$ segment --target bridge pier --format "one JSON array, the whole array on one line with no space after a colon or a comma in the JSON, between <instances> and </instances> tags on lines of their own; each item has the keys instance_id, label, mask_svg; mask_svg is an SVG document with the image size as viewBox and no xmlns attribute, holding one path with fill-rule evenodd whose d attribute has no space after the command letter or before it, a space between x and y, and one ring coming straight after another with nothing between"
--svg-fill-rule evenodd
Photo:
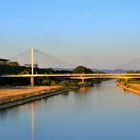
<instances>
[{"instance_id":1,"label":"bridge pier","mask_svg":"<svg viewBox=\"0 0 140 140\"><path fill-rule=\"evenodd\" d=\"M34 76L30 77L30 83L32 87L35 85L34 82L34 77L32 77Z\"/></svg>"},{"instance_id":2,"label":"bridge pier","mask_svg":"<svg viewBox=\"0 0 140 140\"><path fill-rule=\"evenodd\" d=\"M128 78L125 78L125 83L129 82L128 81Z\"/></svg>"},{"instance_id":3,"label":"bridge pier","mask_svg":"<svg viewBox=\"0 0 140 140\"><path fill-rule=\"evenodd\" d=\"M85 79L83 77L82 79L82 84L86 83L85 82Z\"/></svg>"}]
</instances>

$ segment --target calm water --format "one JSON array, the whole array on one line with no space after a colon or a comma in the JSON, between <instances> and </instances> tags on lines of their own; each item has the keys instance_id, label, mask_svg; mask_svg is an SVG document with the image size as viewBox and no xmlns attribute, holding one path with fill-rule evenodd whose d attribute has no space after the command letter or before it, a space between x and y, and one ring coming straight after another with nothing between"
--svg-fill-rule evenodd
<instances>
[{"instance_id":1,"label":"calm water","mask_svg":"<svg viewBox=\"0 0 140 140\"><path fill-rule=\"evenodd\" d=\"M140 96L126 92L125 92L120 88L115 85L115 81L105 81L101 85L97 85L93 88L82 88L76 91L72 91L63 95L60 95L30 103L2 111L0 111L0 140L140 140Z\"/></svg>"}]
</instances>

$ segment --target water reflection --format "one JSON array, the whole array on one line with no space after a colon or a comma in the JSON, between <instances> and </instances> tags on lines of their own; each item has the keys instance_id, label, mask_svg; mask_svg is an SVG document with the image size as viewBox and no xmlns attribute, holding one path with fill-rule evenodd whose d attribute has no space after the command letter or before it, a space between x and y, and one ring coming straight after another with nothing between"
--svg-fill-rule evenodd
<instances>
[{"instance_id":1,"label":"water reflection","mask_svg":"<svg viewBox=\"0 0 140 140\"><path fill-rule=\"evenodd\" d=\"M108 81L101 84L99 84L92 88L90 87L84 87L78 90L68 92L68 93L40 100L9 109L0 111L0 140L62 140L124 140L140 140L140 135L139 131L140 127L140 99L134 94L123 94L125 93L122 89L117 87L113 81Z\"/></svg>"},{"instance_id":2,"label":"water reflection","mask_svg":"<svg viewBox=\"0 0 140 140\"><path fill-rule=\"evenodd\" d=\"M80 95L85 94L86 94L93 90L93 87L83 87L77 90L75 90L75 93L82 94Z\"/></svg>"},{"instance_id":3,"label":"water reflection","mask_svg":"<svg viewBox=\"0 0 140 140\"><path fill-rule=\"evenodd\" d=\"M9 114L14 118L16 118L19 112L19 107L17 106L18 107L13 107L8 109L0 110L0 119L6 119L6 118Z\"/></svg>"},{"instance_id":4,"label":"water reflection","mask_svg":"<svg viewBox=\"0 0 140 140\"><path fill-rule=\"evenodd\" d=\"M35 103L33 101L31 105L32 118L32 140L34 140L35 127L34 120L35 108Z\"/></svg>"},{"instance_id":5,"label":"water reflection","mask_svg":"<svg viewBox=\"0 0 140 140\"><path fill-rule=\"evenodd\" d=\"M63 96L68 96L69 94L69 92L66 92L61 95Z\"/></svg>"}]
</instances>

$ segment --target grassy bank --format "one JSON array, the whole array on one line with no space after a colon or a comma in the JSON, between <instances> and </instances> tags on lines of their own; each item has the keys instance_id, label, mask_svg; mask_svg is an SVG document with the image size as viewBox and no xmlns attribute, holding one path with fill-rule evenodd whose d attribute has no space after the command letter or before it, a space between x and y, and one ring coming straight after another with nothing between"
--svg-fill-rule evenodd
<instances>
[{"instance_id":1,"label":"grassy bank","mask_svg":"<svg viewBox=\"0 0 140 140\"><path fill-rule=\"evenodd\" d=\"M62 87L58 86L54 86L50 87L46 86L46 87L44 86L40 86L42 87L22 87L6 88L8 87L4 88L0 88L0 105L11 102L27 98L39 95L46 93L46 94L50 92L58 91L63 89Z\"/></svg>"},{"instance_id":2,"label":"grassy bank","mask_svg":"<svg viewBox=\"0 0 140 140\"><path fill-rule=\"evenodd\" d=\"M60 94L67 92L71 90L74 90L84 86L89 86L86 84L84 85L70 87L54 86L50 86L28 87L23 87L7 88L9 87L5 88L0 88L0 110L3 109L4 109L18 105L25 104L25 103L40 99L47 97L48 97Z\"/></svg>"},{"instance_id":3,"label":"grassy bank","mask_svg":"<svg viewBox=\"0 0 140 140\"><path fill-rule=\"evenodd\" d=\"M128 91L135 93L140 95L140 80L132 79L127 80L129 81L122 80L118 80L117 85Z\"/></svg>"}]
</instances>

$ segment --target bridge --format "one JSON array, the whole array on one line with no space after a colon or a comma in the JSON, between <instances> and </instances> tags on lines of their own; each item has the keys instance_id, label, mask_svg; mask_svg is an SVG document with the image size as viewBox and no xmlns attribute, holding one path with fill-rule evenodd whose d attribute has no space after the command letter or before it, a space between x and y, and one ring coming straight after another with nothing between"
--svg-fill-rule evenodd
<instances>
[{"instance_id":1,"label":"bridge","mask_svg":"<svg viewBox=\"0 0 140 140\"><path fill-rule=\"evenodd\" d=\"M41 52L36 50L33 49L35 48L32 48L30 54L30 58L28 55L28 57L30 61L31 62L23 62L24 66L26 64L30 64L31 70L31 74L15 74L5 75L1 75L0 77L6 78L7 77L17 77L15 78L22 77L29 77L31 82L31 86L34 86L34 78L37 77L68 77L72 79L78 79L82 80L83 84L85 79L90 79L103 78L108 79L106 78L112 79L110 78L117 79L127 79L125 80L132 78L140 78L140 73L97 73L99 72L95 73L89 73L87 74L88 73L76 74L69 73L63 74L36 74L34 73L34 69L35 65L36 65L40 64L34 60L40 60L37 58L35 59L35 51L39 53L40 58L43 59L43 63L47 62L47 64L49 64L49 60L54 63L55 61L57 64L60 63L59 66L63 67L62 66L62 64L65 66L65 67L68 66L72 66L72 65L63 61L61 61L49 55L49 59L47 58L46 57L45 53L42 53ZM14 61L18 61L20 55L18 56L17 56L10 60ZM23 57L25 53L22 54L22 60L23 58ZM43 54L42 58L41 56ZM27 55L26 58L27 60ZM125 66L124 64L123 66ZM29 54L29 51L28 52ZM128 63L127 64L128 66Z\"/></svg>"}]
</instances>

